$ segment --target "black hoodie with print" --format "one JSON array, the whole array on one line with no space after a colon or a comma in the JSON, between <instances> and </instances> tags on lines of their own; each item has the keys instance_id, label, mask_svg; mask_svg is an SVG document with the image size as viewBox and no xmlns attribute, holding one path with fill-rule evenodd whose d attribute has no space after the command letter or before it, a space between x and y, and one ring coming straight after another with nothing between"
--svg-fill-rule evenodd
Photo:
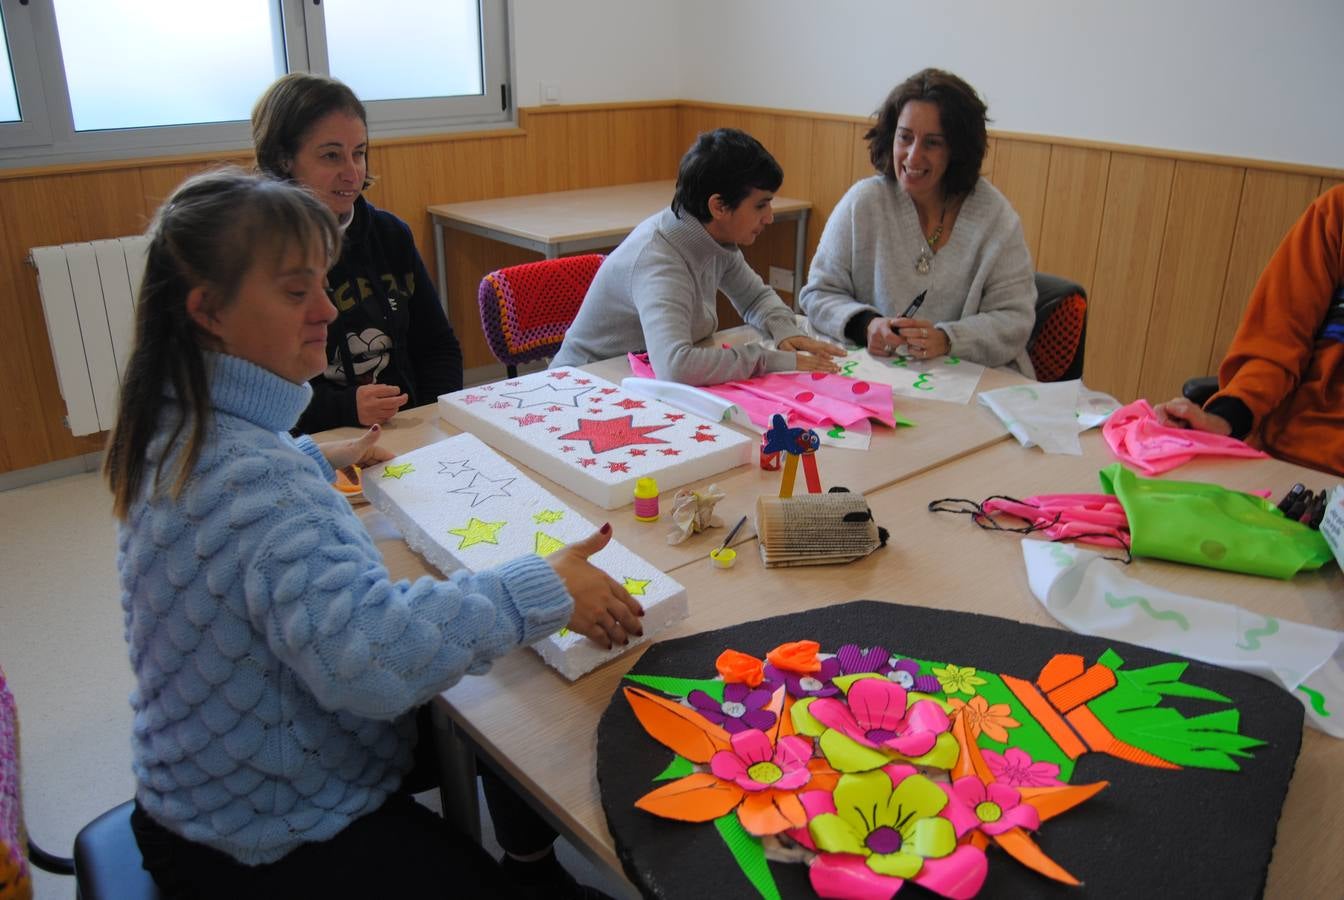
<instances>
[{"instance_id":1,"label":"black hoodie with print","mask_svg":"<svg viewBox=\"0 0 1344 900\"><path fill-rule=\"evenodd\" d=\"M361 196L356 202L351 223L345 232L341 255L328 274L328 290L339 316L329 325L327 347L328 368L310 382L314 397L296 425L296 432L312 433L340 426L358 426L354 389L373 381L398 387L410 397L403 409L434 402L439 395L461 389L463 377L461 350L407 225L394 215L378 210Z\"/></svg>"}]
</instances>

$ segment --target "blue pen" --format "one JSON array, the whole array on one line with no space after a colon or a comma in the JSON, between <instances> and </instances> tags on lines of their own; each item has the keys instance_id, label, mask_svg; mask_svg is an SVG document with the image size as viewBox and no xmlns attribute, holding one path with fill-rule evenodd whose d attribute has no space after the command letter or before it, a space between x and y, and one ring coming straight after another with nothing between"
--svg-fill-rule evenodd
<instances>
[{"instance_id":1,"label":"blue pen","mask_svg":"<svg viewBox=\"0 0 1344 900\"><path fill-rule=\"evenodd\" d=\"M925 298L927 291L923 291L917 296L913 300L902 315L902 318L912 318L921 306Z\"/></svg>"}]
</instances>

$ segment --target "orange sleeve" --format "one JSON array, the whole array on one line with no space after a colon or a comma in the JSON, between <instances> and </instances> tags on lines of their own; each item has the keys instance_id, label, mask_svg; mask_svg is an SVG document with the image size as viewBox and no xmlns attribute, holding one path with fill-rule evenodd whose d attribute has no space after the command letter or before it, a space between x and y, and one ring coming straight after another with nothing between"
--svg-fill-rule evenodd
<instances>
[{"instance_id":1,"label":"orange sleeve","mask_svg":"<svg viewBox=\"0 0 1344 900\"><path fill-rule=\"evenodd\" d=\"M1344 272L1344 186L1337 186L1314 201L1287 234L1257 282L1240 325L1219 370L1220 390L1212 400L1227 396L1241 400L1250 410L1257 424L1299 385L1313 352L1316 336Z\"/></svg>"}]
</instances>

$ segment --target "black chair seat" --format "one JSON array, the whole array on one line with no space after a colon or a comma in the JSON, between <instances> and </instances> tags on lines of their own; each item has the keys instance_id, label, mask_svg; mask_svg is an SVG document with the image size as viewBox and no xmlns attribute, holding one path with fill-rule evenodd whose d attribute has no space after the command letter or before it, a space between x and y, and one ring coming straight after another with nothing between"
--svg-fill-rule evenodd
<instances>
[{"instance_id":1,"label":"black chair seat","mask_svg":"<svg viewBox=\"0 0 1344 900\"><path fill-rule=\"evenodd\" d=\"M135 804L129 801L108 811L92 821L81 830L75 840L74 855L79 897L83 900L158 900L160 894L150 874L143 869L141 854L130 824L130 816Z\"/></svg>"}]
</instances>

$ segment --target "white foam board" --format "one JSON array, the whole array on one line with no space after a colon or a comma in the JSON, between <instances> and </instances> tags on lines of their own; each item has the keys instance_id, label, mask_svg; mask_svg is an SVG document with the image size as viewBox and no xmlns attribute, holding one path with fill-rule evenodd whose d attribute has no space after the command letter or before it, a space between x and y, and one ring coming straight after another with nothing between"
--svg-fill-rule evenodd
<instances>
[{"instance_id":1,"label":"white foam board","mask_svg":"<svg viewBox=\"0 0 1344 900\"><path fill-rule=\"evenodd\" d=\"M402 455L385 464L367 469L362 478L365 497L398 526L408 545L446 575L463 567L478 572L530 552L545 556L563 546L592 534L596 527L521 472L475 436L462 434ZM589 561L624 585L644 605L643 638L632 638L628 645L605 650L582 635L564 630L532 645L549 665L571 680L647 640L689 614L685 588L614 539Z\"/></svg>"},{"instance_id":2,"label":"white foam board","mask_svg":"<svg viewBox=\"0 0 1344 900\"><path fill-rule=\"evenodd\" d=\"M616 385L578 369L562 367L440 396L438 404L441 417L606 510L632 503L635 480L646 476L655 478L662 494L699 480L710 478L751 461L757 442L719 422L712 422L648 397L633 395Z\"/></svg>"}]
</instances>

